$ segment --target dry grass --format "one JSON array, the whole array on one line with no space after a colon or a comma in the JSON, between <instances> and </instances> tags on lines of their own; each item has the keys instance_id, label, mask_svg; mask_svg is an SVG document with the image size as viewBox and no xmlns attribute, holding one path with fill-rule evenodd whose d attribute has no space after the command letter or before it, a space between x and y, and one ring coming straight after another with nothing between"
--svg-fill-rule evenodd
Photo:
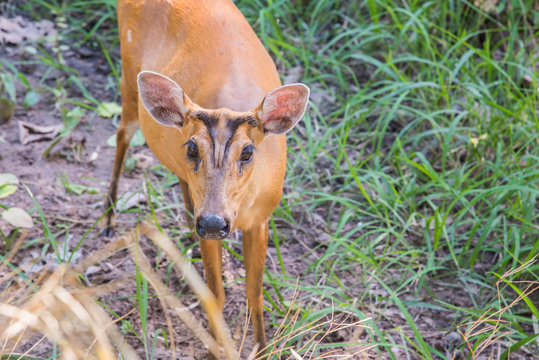
<instances>
[{"instance_id":1,"label":"dry grass","mask_svg":"<svg viewBox=\"0 0 539 360\"><path fill-rule=\"evenodd\" d=\"M113 240L107 245L76 265L61 264L52 272L48 267L25 281L25 269L19 268L7 273L6 268L24 240L26 234L22 233L4 262L0 266L0 284L4 290L0 299L0 340L2 344L1 355L21 357L31 355L34 348L46 338L59 346L62 359L116 359L120 356L124 359L139 359L132 347L126 343L117 325L123 318L113 320L107 312L95 302L94 297L110 294L134 279L118 280L101 286L84 286L79 275L94 264L102 261L114 253L126 247L143 275L154 290L163 308L167 323L171 357L176 359L176 350L172 325L174 320L169 315L169 310L193 333L193 339L199 339L215 356L220 354L220 343L226 360L239 359L251 316L246 317L242 340L238 347L232 339L228 328L224 322L213 295L207 288L202 278L184 257L169 238L155 227L143 222L140 226ZM353 327L355 336L350 343L355 344L369 319L353 322L346 317L338 321L332 312L330 319L295 327L301 307L295 305L297 292L287 313L273 340L268 346L271 350L262 358L302 359L351 358L373 346L356 347L354 351L346 353L346 343L337 350L331 350L318 357L313 356L326 337L334 332ZM138 245L138 238L142 235L146 236L162 249L177 269L182 274L210 317L218 324L217 340L213 338L196 317L163 283ZM306 337L301 347L286 345L301 337ZM41 339L28 348L28 342L38 334ZM255 347L246 359L254 359L257 351ZM26 348L25 352L19 351L22 347Z\"/></svg>"},{"instance_id":2,"label":"dry grass","mask_svg":"<svg viewBox=\"0 0 539 360\"><path fill-rule=\"evenodd\" d=\"M61 347L62 358L71 360L84 358L115 359L120 353L123 359L137 359L135 352L124 340L115 323L122 319L113 320L91 297L114 292L126 282L118 281L106 285L88 288L82 285L77 274L84 273L87 268L126 246L143 274L159 296L165 314L171 340L171 355L175 359L175 348L171 321L166 310L171 309L199 340L215 354L219 354L219 345L204 328L196 318L166 287L159 279L138 247L137 239L140 233L146 235L162 246L166 253L173 253L173 261L184 275L211 316L217 317L220 325L218 333L227 359L234 359L238 358L225 326L217 309L213 296L206 287L202 279L178 252L170 251L172 244L167 237L157 232L157 228L144 224L111 242L79 264L71 268L64 264L52 272L45 269L27 282L15 276L25 272L19 269L3 276L0 284L5 288L0 305L0 328L4 329L0 334L0 339L3 343L2 354L15 355L19 356L31 353L33 346L23 354L17 353L17 349L34 334L40 334ZM6 260L11 260L25 237L21 236ZM13 279L17 280L17 286L9 286L8 282ZM5 261L0 267L1 271L9 261Z\"/></svg>"},{"instance_id":3,"label":"dry grass","mask_svg":"<svg viewBox=\"0 0 539 360\"><path fill-rule=\"evenodd\" d=\"M9 272L5 270L27 235L23 232L0 267L0 284L3 289L0 300L0 340L2 344L1 354L19 357L28 355L45 338L61 347L61 359L117 359L120 355L124 359L138 359L136 353L126 342L116 325L121 319L112 320L107 312L94 301L94 297L112 293L131 279L115 281L104 285L89 287L82 284L79 275L92 265L126 247L140 270L154 290L162 306L170 340L170 351L172 358L176 358L176 352L172 319L168 314L173 313L211 353L219 356L221 345L226 360L238 359L245 340L250 317L247 311L243 334L239 347L232 339L214 298L201 277L167 236L151 225L143 222L140 226L117 238L75 266L60 265L53 271L47 268L29 278L24 278L25 269L17 268ZM352 322L349 316L337 317L333 310L327 320L298 325L298 319L301 313L301 304L297 304L298 290L296 290L288 310L273 339L269 344L263 359L277 358L284 359L352 359L376 346L360 344L359 340L365 329L371 329L370 318ZM458 329L474 360L512 332L503 318L504 314L515 305L528 300L529 296L539 289L539 283L534 281L517 281L508 280L536 262L537 256L521 266L505 273L496 284L499 295L501 286L508 283L519 295L508 305L502 307L502 299L498 297L498 309L489 309L475 321L460 325ZM196 317L163 283L140 248L138 242L140 236L147 236L163 251L186 280L208 314L218 325L217 340L213 338ZM324 342L331 334L344 330L353 334L347 343L324 350ZM42 338L29 348L28 340L38 334ZM247 359L254 359L257 349L251 351ZM27 349L23 352L19 351L23 344Z\"/></svg>"},{"instance_id":4,"label":"dry grass","mask_svg":"<svg viewBox=\"0 0 539 360\"><path fill-rule=\"evenodd\" d=\"M19 357L26 355L46 337L61 348L61 358L67 360L87 358L92 359L116 359L118 352L125 360L137 359L135 352L124 340L115 323L108 315L91 297L98 293L113 291L119 283L89 289L82 286L76 274L66 265L61 265L53 271L46 268L26 282L16 275L23 273L23 269L17 269L1 277L0 285L4 288L0 304L0 340L2 344L1 355L15 355ZM28 338L40 333L42 338L23 353L18 353L18 349ZM24 240L24 234L18 239L18 246ZM10 254L11 258L18 247L16 245ZM12 279L16 285L8 285ZM3 262L1 271L7 262Z\"/></svg>"},{"instance_id":5,"label":"dry grass","mask_svg":"<svg viewBox=\"0 0 539 360\"><path fill-rule=\"evenodd\" d=\"M512 269L503 274L496 283L498 298L498 310L491 308L484 312L477 320L460 325L457 328L469 350L473 359L478 359L487 349L500 342L504 338L514 333L510 326L510 322L503 319L504 314L516 305L524 301L528 301L529 296L539 289L539 282L535 281L513 281L508 278L518 274L535 263L538 256L536 256L515 269ZM518 296L510 303L506 306L502 306L500 285L508 284L516 291ZM475 346L473 344L475 338L484 336L482 340ZM498 356L495 358L500 358L501 352L500 347L498 347ZM510 351L508 357L510 359Z\"/></svg>"}]
</instances>

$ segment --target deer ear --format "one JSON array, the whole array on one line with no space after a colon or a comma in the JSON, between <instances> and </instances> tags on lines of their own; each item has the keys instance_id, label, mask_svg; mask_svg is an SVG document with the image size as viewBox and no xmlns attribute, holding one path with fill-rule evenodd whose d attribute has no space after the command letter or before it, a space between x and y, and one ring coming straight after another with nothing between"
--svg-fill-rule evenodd
<instances>
[{"instance_id":1,"label":"deer ear","mask_svg":"<svg viewBox=\"0 0 539 360\"><path fill-rule=\"evenodd\" d=\"M169 78L161 74L149 71L141 71L138 75L137 81L140 97L144 106L154 120L165 126L175 126L179 127L183 126L186 119L186 115L190 101L184 93L180 86L175 82Z\"/></svg>"},{"instance_id":2,"label":"deer ear","mask_svg":"<svg viewBox=\"0 0 539 360\"><path fill-rule=\"evenodd\" d=\"M275 89L266 95L261 105L257 114L265 133L278 134L283 134L289 131L297 124L304 114L309 97L310 90L305 84L293 84L285 85Z\"/></svg>"}]
</instances>

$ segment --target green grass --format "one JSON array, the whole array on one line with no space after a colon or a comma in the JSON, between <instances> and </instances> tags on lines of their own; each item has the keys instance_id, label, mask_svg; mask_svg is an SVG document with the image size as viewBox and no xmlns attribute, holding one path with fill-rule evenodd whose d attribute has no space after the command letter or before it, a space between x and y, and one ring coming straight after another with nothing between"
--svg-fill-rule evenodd
<instances>
[{"instance_id":1,"label":"green grass","mask_svg":"<svg viewBox=\"0 0 539 360\"><path fill-rule=\"evenodd\" d=\"M289 153L284 197L271 222L273 243L281 249L294 240L282 235L294 229L313 241L317 260L311 261L299 281L301 312L295 327L325 318L322 304L334 304L336 312L352 314L359 319L373 315L370 341L384 358L449 358L457 350L472 358L467 345L460 339L446 352L436 347L422 331L424 312L453 314L454 321L437 330L444 332L456 331L458 325L478 320L483 312L493 313L510 304L518 295L519 283L502 283L498 291L495 283L504 273L536 257L539 249L538 200L539 190L539 95L538 66L539 10L534 0L500 1L497 9L488 13L474 6L474 1L417 1L371 0L269 1L245 0L236 2L267 47L283 75L298 65L304 70L301 80L312 88L312 100L302 124L288 137ZM59 2L31 0L18 9L39 19L51 9L55 22L65 24L59 42L100 48L111 65L111 75L118 79L118 61L116 45L114 1L100 1L89 7L84 1ZM538 350L532 327L538 320L537 307L528 297L500 315L512 332L503 338L502 351L532 353ZM296 287L296 280L288 276L282 252L278 251L278 273L268 270L266 282L272 286L265 294L267 309L279 324L287 303L286 295ZM172 213L178 210L166 202L162 189L176 181L166 177L154 186L158 207ZM539 265L535 263L507 279L539 282ZM474 351L486 337L483 333L467 340ZM451 301L452 291L460 290L458 304ZM88 97L79 101L94 107L93 101ZM177 190L173 195L174 203L182 202ZM302 337L294 345L300 348Z\"/></svg>"}]
</instances>

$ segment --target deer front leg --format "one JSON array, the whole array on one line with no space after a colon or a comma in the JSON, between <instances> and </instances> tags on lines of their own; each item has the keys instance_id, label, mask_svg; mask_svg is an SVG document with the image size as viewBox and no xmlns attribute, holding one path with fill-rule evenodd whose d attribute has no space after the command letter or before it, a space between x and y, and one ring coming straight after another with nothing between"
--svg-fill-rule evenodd
<instances>
[{"instance_id":1,"label":"deer front leg","mask_svg":"<svg viewBox=\"0 0 539 360\"><path fill-rule=\"evenodd\" d=\"M244 263L246 271L246 294L248 306L250 311L253 325L255 343L258 343L259 357L266 346L263 313L263 299L262 288L268 238L268 223L258 224L243 232L243 249Z\"/></svg>"},{"instance_id":2,"label":"deer front leg","mask_svg":"<svg viewBox=\"0 0 539 360\"><path fill-rule=\"evenodd\" d=\"M124 104L122 110L122 118L120 126L116 134L116 151L112 174L105 204L105 211L109 211L101 221L100 227L102 230L102 236L112 237L115 225L115 208L117 197L118 186L123 167L126 154L128 148L131 140L134 134L139 127L137 116L137 103L131 103L129 104Z\"/></svg>"},{"instance_id":3,"label":"deer front leg","mask_svg":"<svg viewBox=\"0 0 539 360\"><path fill-rule=\"evenodd\" d=\"M222 282L222 242L215 240L206 240L200 239L200 244L203 264L207 285L216 298L220 313L222 313L225 300L225 295ZM211 335L217 338L215 329L216 325L210 317L209 322ZM209 359L212 360L216 359L210 352Z\"/></svg>"}]
</instances>

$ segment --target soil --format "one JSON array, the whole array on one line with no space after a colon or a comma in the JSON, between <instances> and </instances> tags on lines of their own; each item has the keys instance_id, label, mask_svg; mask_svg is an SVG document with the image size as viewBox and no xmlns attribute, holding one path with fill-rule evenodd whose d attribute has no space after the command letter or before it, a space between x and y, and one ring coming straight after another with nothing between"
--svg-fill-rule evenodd
<instances>
[{"instance_id":1,"label":"soil","mask_svg":"<svg viewBox=\"0 0 539 360\"><path fill-rule=\"evenodd\" d=\"M39 223L38 205L61 248L66 247L76 263L111 241L101 236L96 223L103 213L103 205L116 149L107 145L107 139L115 133L116 128L111 120L94 115L92 111L87 111L76 128L56 145L46 158L41 155L51 145L50 140L31 142L23 146L19 134L19 121L42 126L62 125L61 110L56 107L57 102L50 91L41 91L41 99L34 107L24 108L20 95L13 118L0 126L0 135L5 141L0 143L0 171L15 174L28 191L21 186L16 193L2 200L2 204L9 207L14 206L29 210L38 224L28 232L27 239L33 239L25 244L13 260L13 264L20 265L41 258L34 271L39 271L47 265L55 268L56 260ZM281 237L291 239L280 246L286 272L290 278L299 278L302 283L316 285L309 268L320 249L315 250L319 244L309 230L321 227L313 213L314 223L306 223L293 229L277 224ZM114 91L109 90L110 70L100 52L89 49L71 49L62 53L67 65L78 72L84 85L97 100L104 102L116 101ZM461 339L455 328L455 315L445 311L423 309L411 313L426 341L450 358ZM244 281L237 281L244 276L243 265L237 257L225 250L224 261L224 277L227 297L224 314L233 334L241 334L246 306L244 294ZM382 302L375 307L358 300L358 306L363 312L376 319L379 329L391 329L395 343L394 351L398 358L414 358L413 354L406 353L400 345L405 337L414 337L400 310L393 305ZM145 161L143 167L123 173L118 194L140 191L146 181L164 181L159 172L148 171L159 164L146 146L131 147L128 155L150 160ZM123 249L115 253L87 274L88 282L97 285L120 279L134 279L135 264ZM121 289L99 298L112 311L130 321L140 335L140 322L135 299L136 285L134 280L125 282ZM200 258L198 248L190 238L181 204L173 208L174 217L167 216L161 225L166 229L176 229L171 238L186 248L192 248L191 258ZM179 358L205 358L207 352L179 322L173 324ZM55 69L42 79L48 67L36 63L19 67L35 89L43 89L43 84L55 88L58 79L66 78L66 74ZM389 296L386 291L373 285L368 290L361 287L357 274L362 268L358 265L346 274L338 274L341 280L346 286L354 285L354 295L363 300L362 293L378 294L382 298ZM151 297L148 308L148 333L153 337L157 329L167 329L159 301ZM162 277L167 278L168 264L148 239L141 239L142 248ZM168 275L170 291L182 294L182 303L195 304L195 298L177 273L173 271ZM473 308L473 304L464 304L468 297L462 288L451 289L440 285L437 296L457 305ZM346 341L355 337L361 345L372 341L365 332L346 329L328 336L324 342L337 342ZM138 213L136 209L119 215L116 232L120 234L136 226ZM17 46L5 46L1 51L1 58L14 62L22 60L23 54ZM40 359L51 356L51 343L42 342L28 353ZM276 249L270 244L267 257L267 267L274 273L280 272ZM173 203L181 197L177 183L165 189L163 203ZM271 339L282 318L272 318L267 311L265 315L267 337ZM130 334L126 338L141 358L145 357L144 347L138 338ZM157 341L154 353L157 359L170 358L169 351L162 341ZM98 190L77 194L69 190L67 184L83 185ZM370 349L352 358L377 359L382 355ZM70 98L81 95L79 89L65 80ZM229 245L234 252L241 253L239 233ZM248 330L243 358L250 352L252 335ZM31 338L21 345L20 352L26 351L34 344L35 338ZM12 228L0 219L0 227L5 234L9 234ZM206 319L199 305L193 309L199 319ZM148 203L142 202L139 206L140 212L148 214ZM427 293L410 300L429 302ZM293 299L293 292L284 290L282 294L285 299ZM194 265L202 273L201 264L198 260ZM515 354L512 359L532 357ZM25 89L20 86L18 94ZM350 316L349 321L357 321Z\"/></svg>"}]
</instances>

